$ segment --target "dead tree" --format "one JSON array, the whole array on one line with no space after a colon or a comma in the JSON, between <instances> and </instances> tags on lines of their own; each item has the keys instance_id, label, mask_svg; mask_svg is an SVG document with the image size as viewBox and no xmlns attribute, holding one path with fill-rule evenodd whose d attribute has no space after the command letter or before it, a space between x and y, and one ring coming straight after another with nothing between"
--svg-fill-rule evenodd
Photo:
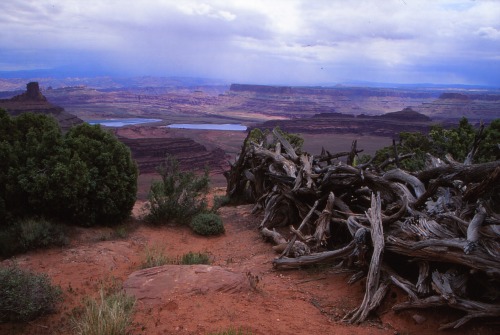
<instances>
[{"instance_id":1,"label":"dead tree","mask_svg":"<svg viewBox=\"0 0 500 335\"><path fill-rule=\"evenodd\" d=\"M442 328L458 327L475 318L495 319L500 315L500 161L472 165L473 151L467 164L458 163L449 158L445 161L434 159L427 169L414 174L398 168L385 172L381 172L390 163L399 162L406 157L397 153L379 166L374 166L370 163L356 166L354 158L358 151L354 142L350 152L333 154L325 150L317 157L304 153L297 153L284 137L274 131L278 145L272 149L246 139L236 162L226 174L228 181L227 194L231 197L245 197L255 203L254 212L263 215L259 227L261 234L275 244L274 248L279 255L273 262L275 269L299 267L320 263L332 263L356 269L350 283L366 277L365 297L358 307L344 317L345 322L362 323L370 313L374 313L392 284L408 294L409 302L393 306L395 310L443 306L464 311L466 315ZM397 263L406 260L407 268L415 268L405 272ZM472 150L477 151L479 139Z\"/></svg>"}]
</instances>

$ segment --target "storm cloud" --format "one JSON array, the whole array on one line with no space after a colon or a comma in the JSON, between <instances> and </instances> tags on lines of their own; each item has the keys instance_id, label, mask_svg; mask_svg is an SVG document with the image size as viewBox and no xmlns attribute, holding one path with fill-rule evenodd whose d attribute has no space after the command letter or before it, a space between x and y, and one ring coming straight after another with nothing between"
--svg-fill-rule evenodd
<instances>
[{"instance_id":1,"label":"storm cloud","mask_svg":"<svg viewBox=\"0 0 500 335\"><path fill-rule=\"evenodd\" d=\"M386 0L382 1L342 0L242 0L224 1L166 0L120 1L74 0L9 0L0 2L0 71L13 71L46 69L65 76L100 75L134 76L139 75L209 77L235 82L274 84L319 85L350 81L409 83L439 83L500 85L500 2L484 0Z\"/></svg>"}]
</instances>

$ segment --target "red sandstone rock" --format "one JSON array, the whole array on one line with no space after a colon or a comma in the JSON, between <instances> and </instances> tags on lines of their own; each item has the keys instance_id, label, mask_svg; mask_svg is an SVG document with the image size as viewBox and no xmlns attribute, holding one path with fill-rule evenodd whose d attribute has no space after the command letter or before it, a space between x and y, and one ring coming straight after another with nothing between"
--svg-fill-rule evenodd
<instances>
[{"instance_id":1,"label":"red sandstone rock","mask_svg":"<svg viewBox=\"0 0 500 335\"><path fill-rule=\"evenodd\" d=\"M166 265L164 266L150 268L134 272L128 278L123 285L127 294L135 296L138 300L144 300L154 303L159 303L167 301L175 294L203 294L215 292L230 293L235 293L249 291L251 290L250 282L246 275L241 273L233 272L218 266L202 265Z\"/></svg>"}]
</instances>

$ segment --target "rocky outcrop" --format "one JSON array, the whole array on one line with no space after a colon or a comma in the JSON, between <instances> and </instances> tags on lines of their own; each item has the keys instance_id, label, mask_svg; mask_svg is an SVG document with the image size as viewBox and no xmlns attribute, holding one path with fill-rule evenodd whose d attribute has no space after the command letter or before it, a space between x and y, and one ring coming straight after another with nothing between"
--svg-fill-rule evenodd
<instances>
[{"instance_id":1,"label":"rocky outcrop","mask_svg":"<svg viewBox=\"0 0 500 335\"><path fill-rule=\"evenodd\" d=\"M203 170L206 166L212 171L222 171L225 157L225 153L222 149L208 150L201 144L189 138L129 138L118 136L119 140L131 149L132 156L136 161L139 167L140 173L153 173L160 164L164 162L167 155L171 155L175 157L183 169L192 170Z\"/></svg>"},{"instance_id":2,"label":"rocky outcrop","mask_svg":"<svg viewBox=\"0 0 500 335\"><path fill-rule=\"evenodd\" d=\"M429 90L421 90L360 87L299 87L277 86L232 84L226 97L228 106L226 110L238 112L243 110L247 113L257 113L261 115L270 115L285 118L306 117L321 113L333 113L379 115L383 113L397 111L409 106L419 105L425 102L430 102L438 98L440 92Z\"/></svg>"},{"instance_id":3,"label":"rocky outcrop","mask_svg":"<svg viewBox=\"0 0 500 335\"><path fill-rule=\"evenodd\" d=\"M466 95L458 93L444 93L439 96L439 99L450 99L465 100L469 100L469 97Z\"/></svg>"},{"instance_id":4,"label":"rocky outcrop","mask_svg":"<svg viewBox=\"0 0 500 335\"><path fill-rule=\"evenodd\" d=\"M133 296L137 299L150 304L158 304L167 302L174 296L185 294L189 296L193 294L224 293L228 294L235 293L248 292L252 290L249 279L245 274L231 271L222 268L218 266L202 265L166 265L162 266L140 270L133 273L128 277L123 286L126 293Z\"/></svg>"},{"instance_id":5,"label":"rocky outcrop","mask_svg":"<svg viewBox=\"0 0 500 335\"><path fill-rule=\"evenodd\" d=\"M84 122L74 115L65 111L63 108L49 103L46 98L41 92L37 82L28 82L26 92L9 99L0 99L0 108L4 109L12 116L16 116L28 112L53 116L58 122L62 130L66 131L73 126Z\"/></svg>"},{"instance_id":6,"label":"rocky outcrop","mask_svg":"<svg viewBox=\"0 0 500 335\"><path fill-rule=\"evenodd\" d=\"M430 122L431 118L415 111L412 108L408 107L400 111L389 113L387 113L377 117L378 118L388 120L392 119L393 120L399 120L407 122L409 121L414 122Z\"/></svg>"},{"instance_id":7,"label":"rocky outcrop","mask_svg":"<svg viewBox=\"0 0 500 335\"><path fill-rule=\"evenodd\" d=\"M27 84L27 88L26 92L16 96L11 99L11 101L18 102L46 102L47 100L45 96L40 92L40 90L38 82L31 82Z\"/></svg>"},{"instance_id":8,"label":"rocky outcrop","mask_svg":"<svg viewBox=\"0 0 500 335\"><path fill-rule=\"evenodd\" d=\"M500 95L497 90L496 92L486 93L482 92L466 93L444 93L440 95L438 99L428 103L427 102L413 107L413 109L423 114L430 115L435 119L446 119L452 121L456 121L465 116L470 122L479 122L483 121L486 123L498 118L500 107Z\"/></svg>"},{"instance_id":9,"label":"rocky outcrop","mask_svg":"<svg viewBox=\"0 0 500 335\"><path fill-rule=\"evenodd\" d=\"M331 133L342 134L349 133L392 137L397 136L401 132L427 132L433 123L430 118L409 108L403 110L378 116L363 115L358 116L338 113L325 113L317 114L310 118L304 118L289 120L273 120L265 122L257 126L258 128L271 129L278 126L285 131L295 133L310 133L314 134L327 133Z\"/></svg>"}]
</instances>

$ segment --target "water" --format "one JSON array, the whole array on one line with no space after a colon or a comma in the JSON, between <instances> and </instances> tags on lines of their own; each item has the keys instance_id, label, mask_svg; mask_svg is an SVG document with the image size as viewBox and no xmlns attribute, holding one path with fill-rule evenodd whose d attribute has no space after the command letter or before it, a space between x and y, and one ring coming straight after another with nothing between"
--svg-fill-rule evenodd
<instances>
[{"instance_id":1,"label":"water","mask_svg":"<svg viewBox=\"0 0 500 335\"><path fill-rule=\"evenodd\" d=\"M161 119L157 119L137 118L126 118L122 119L114 119L92 120L87 120L86 122L92 125L99 124L103 126L110 127L121 127L131 125L135 125L140 124L157 122L162 121Z\"/></svg>"},{"instance_id":2,"label":"water","mask_svg":"<svg viewBox=\"0 0 500 335\"><path fill-rule=\"evenodd\" d=\"M171 124L165 127L168 127L166 128L185 129L211 130L234 131L246 131L247 127L240 124Z\"/></svg>"}]
</instances>

